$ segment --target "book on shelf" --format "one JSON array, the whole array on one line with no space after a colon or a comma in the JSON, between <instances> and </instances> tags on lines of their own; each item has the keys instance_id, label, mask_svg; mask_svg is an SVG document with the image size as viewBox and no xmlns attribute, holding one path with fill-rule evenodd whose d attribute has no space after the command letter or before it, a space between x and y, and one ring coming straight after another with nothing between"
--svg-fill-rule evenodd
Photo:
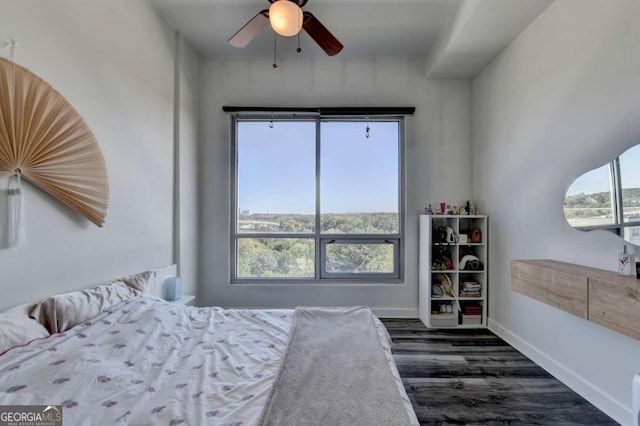
<instances>
[{"instance_id":1,"label":"book on shelf","mask_svg":"<svg viewBox=\"0 0 640 426\"><path fill-rule=\"evenodd\" d=\"M467 304L462 305L462 306L464 309L472 311L477 310L482 310L482 306L478 304L469 304L471 303Z\"/></svg>"},{"instance_id":2,"label":"book on shelf","mask_svg":"<svg viewBox=\"0 0 640 426\"><path fill-rule=\"evenodd\" d=\"M478 304L470 303L466 304L461 305L461 310L463 314L468 315L482 315L482 309L483 311L482 305Z\"/></svg>"},{"instance_id":3,"label":"book on shelf","mask_svg":"<svg viewBox=\"0 0 640 426\"><path fill-rule=\"evenodd\" d=\"M482 284L475 281L462 281L460 287L459 296L464 298L465 297L481 297Z\"/></svg>"},{"instance_id":4,"label":"book on shelf","mask_svg":"<svg viewBox=\"0 0 640 426\"><path fill-rule=\"evenodd\" d=\"M463 281L461 284L461 289L464 290L473 290L478 291L482 288L482 284L478 282L474 281Z\"/></svg>"}]
</instances>

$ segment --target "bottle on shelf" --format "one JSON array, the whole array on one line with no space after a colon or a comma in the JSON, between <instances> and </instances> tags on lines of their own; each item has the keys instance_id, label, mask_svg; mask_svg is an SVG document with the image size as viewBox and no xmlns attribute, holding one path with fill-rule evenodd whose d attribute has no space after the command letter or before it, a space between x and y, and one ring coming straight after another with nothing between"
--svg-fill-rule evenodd
<instances>
[{"instance_id":1,"label":"bottle on shelf","mask_svg":"<svg viewBox=\"0 0 640 426\"><path fill-rule=\"evenodd\" d=\"M620 275L630 275L631 265L631 257L627 250L627 245L623 245L623 250L618 256L618 270Z\"/></svg>"}]
</instances>

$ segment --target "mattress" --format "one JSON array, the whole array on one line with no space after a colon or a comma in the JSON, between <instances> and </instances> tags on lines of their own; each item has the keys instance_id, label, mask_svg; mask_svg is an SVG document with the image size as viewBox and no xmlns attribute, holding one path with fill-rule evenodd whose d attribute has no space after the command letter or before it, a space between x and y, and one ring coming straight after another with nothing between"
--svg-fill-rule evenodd
<instances>
[{"instance_id":1,"label":"mattress","mask_svg":"<svg viewBox=\"0 0 640 426\"><path fill-rule=\"evenodd\" d=\"M250 310L192 307L169 303L150 296L141 296L116 305L94 318L69 330L9 351L0 357L0 405L63 405L64 424L166 424L170 425L189 424L253 425L258 421L284 354L293 317L294 310ZM376 326L389 366L394 374L399 392L414 424L418 424L392 359L388 335L379 320Z\"/></svg>"}]
</instances>

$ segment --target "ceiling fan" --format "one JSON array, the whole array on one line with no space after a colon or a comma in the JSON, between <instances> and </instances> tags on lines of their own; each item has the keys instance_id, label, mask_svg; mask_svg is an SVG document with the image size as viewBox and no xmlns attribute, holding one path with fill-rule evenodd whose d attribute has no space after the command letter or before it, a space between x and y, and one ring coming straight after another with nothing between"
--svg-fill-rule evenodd
<instances>
[{"instance_id":1,"label":"ceiling fan","mask_svg":"<svg viewBox=\"0 0 640 426\"><path fill-rule=\"evenodd\" d=\"M269 8L259 12L228 40L232 46L242 48L248 45L266 25L269 22L276 33L287 37L298 35L303 28L309 35L322 49L328 56L334 56L342 50L343 46L312 13L301 9L307 4L308 0L267 0L272 4ZM296 51L301 52L300 47Z\"/></svg>"}]
</instances>

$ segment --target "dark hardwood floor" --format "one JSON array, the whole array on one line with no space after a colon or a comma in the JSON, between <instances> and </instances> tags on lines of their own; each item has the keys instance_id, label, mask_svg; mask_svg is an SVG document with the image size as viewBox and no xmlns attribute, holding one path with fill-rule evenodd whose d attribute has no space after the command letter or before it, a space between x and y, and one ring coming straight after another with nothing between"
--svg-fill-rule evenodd
<instances>
[{"instance_id":1,"label":"dark hardwood floor","mask_svg":"<svg viewBox=\"0 0 640 426\"><path fill-rule=\"evenodd\" d=\"M509 424L554 425L616 425L617 423L494 334L487 330L429 330L417 319L382 319L393 341L392 352L406 390L421 424L425 425L458 424L504 425Z\"/></svg>"}]
</instances>

